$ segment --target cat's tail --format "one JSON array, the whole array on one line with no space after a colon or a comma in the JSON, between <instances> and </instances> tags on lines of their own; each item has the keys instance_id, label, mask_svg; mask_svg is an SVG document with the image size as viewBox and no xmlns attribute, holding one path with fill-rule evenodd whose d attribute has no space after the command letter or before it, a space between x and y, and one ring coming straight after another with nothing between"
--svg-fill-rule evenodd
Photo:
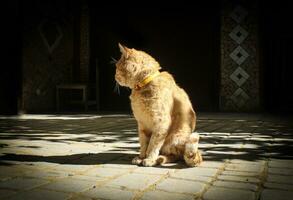
<instances>
[{"instance_id":1,"label":"cat's tail","mask_svg":"<svg viewBox=\"0 0 293 200\"><path fill-rule=\"evenodd\" d=\"M171 163L178 161L179 159L179 157L178 156L170 155L159 155L157 159L157 164L162 165L160 164Z\"/></svg>"},{"instance_id":2,"label":"cat's tail","mask_svg":"<svg viewBox=\"0 0 293 200\"><path fill-rule=\"evenodd\" d=\"M197 166L203 161L201 153L198 150L199 138L199 134L197 133L191 133L188 140L187 141L186 145L185 143L184 159L187 165L191 167Z\"/></svg>"}]
</instances>

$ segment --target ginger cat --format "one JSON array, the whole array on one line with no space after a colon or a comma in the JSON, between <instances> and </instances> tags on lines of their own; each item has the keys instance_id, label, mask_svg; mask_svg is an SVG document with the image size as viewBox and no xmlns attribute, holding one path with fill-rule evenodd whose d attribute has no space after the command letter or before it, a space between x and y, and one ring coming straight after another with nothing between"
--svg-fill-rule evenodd
<instances>
[{"instance_id":1,"label":"ginger cat","mask_svg":"<svg viewBox=\"0 0 293 200\"><path fill-rule=\"evenodd\" d=\"M161 68L159 64L153 57L142 51L128 48L119 44L119 47L122 54L120 59L116 64L116 71L115 78L119 85L129 87L132 91L130 96L131 104L134 116L137 121L140 146L140 155L132 160L133 164L148 166L152 166L169 162L174 162L183 158L188 166L196 166L202 162L202 156L198 150L199 134L193 133L196 123L196 116L188 96L184 90L177 85L172 76L167 72L158 72Z\"/></svg>"}]
</instances>

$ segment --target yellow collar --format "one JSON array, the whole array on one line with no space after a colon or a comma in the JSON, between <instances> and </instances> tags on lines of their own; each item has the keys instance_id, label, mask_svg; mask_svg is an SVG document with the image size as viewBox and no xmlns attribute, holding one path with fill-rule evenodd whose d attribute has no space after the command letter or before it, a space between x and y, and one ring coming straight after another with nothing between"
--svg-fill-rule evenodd
<instances>
[{"instance_id":1,"label":"yellow collar","mask_svg":"<svg viewBox=\"0 0 293 200\"><path fill-rule=\"evenodd\" d=\"M135 85L134 89L138 90L145 86L146 85L150 82L156 77L161 74L160 73L159 71L156 72L148 76L140 82Z\"/></svg>"}]
</instances>

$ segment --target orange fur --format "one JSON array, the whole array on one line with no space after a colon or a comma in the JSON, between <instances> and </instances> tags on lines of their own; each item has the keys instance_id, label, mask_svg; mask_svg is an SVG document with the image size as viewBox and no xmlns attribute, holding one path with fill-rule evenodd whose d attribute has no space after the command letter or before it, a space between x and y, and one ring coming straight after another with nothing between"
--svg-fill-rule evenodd
<instances>
[{"instance_id":1,"label":"orange fur","mask_svg":"<svg viewBox=\"0 0 293 200\"><path fill-rule=\"evenodd\" d=\"M137 119L140 144L140 156L135 158L131 161L135 164L141 164L145 166L151 166L168 162L173 162L179 159L184 159L188 166L197 166L202 160L198 147L199 135L193 132L196 124L196 116L188 96L184 90L177 85L172 75L167 72L163 72L146 85L138 90L135 89L135 85L147 77L161 69L159 63L153 58L145 52L127 48L119 44L122 55L120 59L116 64L116 70L115 79L120 85L128 87L132 89L130 97L131 105L135 119Z\"/></svg>"}]
</instances>

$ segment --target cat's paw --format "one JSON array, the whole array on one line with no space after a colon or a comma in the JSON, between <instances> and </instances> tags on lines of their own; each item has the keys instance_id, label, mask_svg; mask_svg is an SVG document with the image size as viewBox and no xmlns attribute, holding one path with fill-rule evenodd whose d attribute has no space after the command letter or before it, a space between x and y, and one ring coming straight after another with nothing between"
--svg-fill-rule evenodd
<instances>
[{"instance_id":1,"label":"cat's paw","mask_svg":"<svg viewBox=\"0 0 293 200\"><path fill-rule=\"evenodd\" d=\"M199 166L202 162L203 161L201 153L198 150L195 154L193 153L189 154L191 155L186 155L185 153L184 158L184 159L186 163L189 167L192 167Z\"/></svg>"},{"instance_id":2,"label":"cat's paw","mask_svg":"<svg viewBox=\"0 0 293 200\"><path fill-rule=\"evenodd\" d=\"M143 161L143 159L142 159L138 156L132 159L132 164L137 165L141 165Z\"/></svg>"},{"instance_id":3,"label":"cat's paw","mask_svg":"<svg viewBox=\"0 0 293 200\"><path fill-rule=\"evenodd\" d=\"M148 167L155 166L156 164L156 160L147 158L148 159L144 159L142 163L143 166Z\"/></svg>"}]
</instances>

